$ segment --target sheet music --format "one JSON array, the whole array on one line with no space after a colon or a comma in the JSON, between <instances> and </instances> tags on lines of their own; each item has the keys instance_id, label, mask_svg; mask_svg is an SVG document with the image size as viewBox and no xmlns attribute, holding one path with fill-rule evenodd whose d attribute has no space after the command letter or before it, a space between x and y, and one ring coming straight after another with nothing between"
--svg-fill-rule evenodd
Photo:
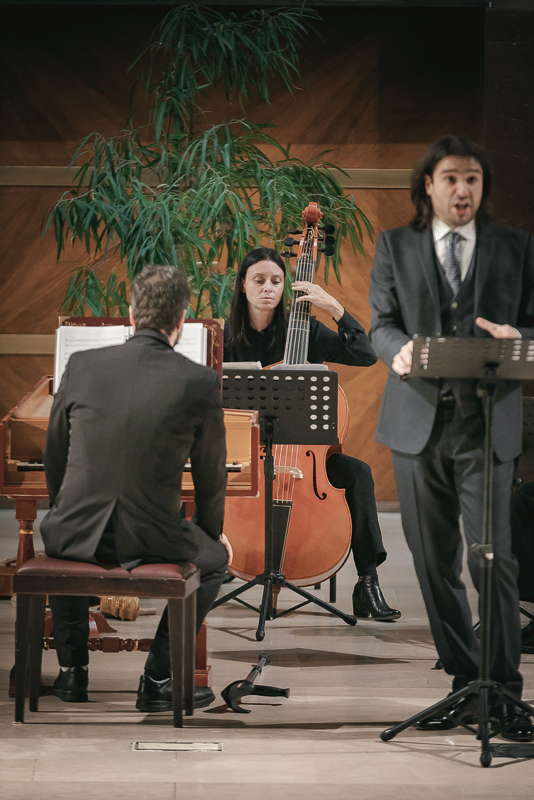
<instances>
[{"instance_id":1,"label":"sheet music","mask_svg":"<svg viewBox=\"0 0 534 800\"><path fill-rule=\"evenodd\" d=\"M54 374L54 393L58 388L64 371L71 354L80 351L122 344L133 335L134 330L131 326L121 325L62 325L56 331ZM199 364L206 365L207 361L207 329L203 324L185 322L179 342L173 349Z\"/></svg>"},{"instance_id":2,"label":"sheet music","mask_svg":"<svg viewBox=\"0 0 534 800\"><path fill-rule=\"evenodd\" d=\"M249 369L260 370L262 369L262 365L260 361L253 361L249 362L223 362L222 366L223 370L228 369L240 369L245 370Z\"/></svg>"},{"instance_id":3,"label":"sheet music","mask_svg":"<svg viewBox=\"0 0 534 800\"><path fill-rule=\"evenodd\" d=\"M175 351L195 362L204 365L207 363L207 330L204 325L196 323L187 324L187 321L183 327L180 338L174 348Z\"/></svg>"},{"instance_id":4,"label":"sheet music","mask_svg":"<svg viewBox=\"0 0 534 800\"><path fill-rule=\"evenodd\" d=\"M72 353L92 349L101 348L106 346L123 344L132 334L132 327L123 325L116 325L83 326L74 325L70 326L60 326L56 331L56 340L54 370L54 393L58 388L65 368Z\"/></svg>"}]
</instances>

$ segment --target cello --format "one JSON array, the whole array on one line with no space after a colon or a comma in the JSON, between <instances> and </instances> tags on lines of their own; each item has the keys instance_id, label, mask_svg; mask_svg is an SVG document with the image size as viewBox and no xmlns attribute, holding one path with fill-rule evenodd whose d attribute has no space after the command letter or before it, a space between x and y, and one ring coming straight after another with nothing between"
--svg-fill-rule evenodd
<instances>
[{"instance_id":1,"label":"cello","mask_svg":"<svg viewBox=\"0 0 534 800\"><path fill-rule=\"evenodd\" d=\"M326 580L339 570L349 553L351 540L351 520L343 489L337 489L329 482L326 471L326 460L331 453L339 450L341 446L315 445L274 445L275 474L273 489L274 534L281 557L278 569L285 579L297 586L309 586ZM248 582L263 572L265 561L265 504L263 460L259 459L259 495L254 498L226 499L224 528L232 544L234 555L229 572ZM310 323L310 302L295 302L303 293L298 291L291 304L282 366L304 364L307 359ZM297 281L312 281L317 260L318 244L321 234L318 223L322 215L317 203L310 203L303 212L304 227L299 242L296 276ZM338 387L338 436L341 444L348 426L348 403L343 390Z\"/></svg>"}]
</instances>

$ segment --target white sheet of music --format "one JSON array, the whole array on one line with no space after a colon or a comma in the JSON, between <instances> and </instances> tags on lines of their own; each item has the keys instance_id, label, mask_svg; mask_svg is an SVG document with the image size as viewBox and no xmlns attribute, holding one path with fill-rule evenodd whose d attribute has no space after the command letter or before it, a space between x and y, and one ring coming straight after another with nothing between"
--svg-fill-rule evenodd
<instances>
[{"instance_id":1,"label":"white sheet of music","mask_svg":"<svg viewBox=\"0 0 534 800\"><path fill-rule=\"evenodd\" d=\"M122 344L128 339L132 332L132 327L123 325L116 325L83 326L74 325L70 326L60 326L56 331L56 340L54 370L54 392L56 392L71 354L75 352Z\"/></svg>"},{"instance_id":2,"label":"white sheet of music","mask_svg":"<svg viewBox=\"0 0 534 800\"><path fill-rule=\"evenodd\" d=\"M56 332L54 371L54 392L56 392L70 356L74 352L122 344L135 332L131 326L121 325L100 325L96 326L72 325L59 326ZM180 340L175 347L175 351L198 363L205 365L207 361L207 329L201 324L189 324L185 322Z\"/></svg>"},{"instance_id":3,"label":"white sheet of music","mask_svg":"<svg viewBox=\"0 0 534 800\"><path fill-rule=\"evenodd\" d=\"M180 338L174 348L175 351L195 362L204 365L207 363L207 329L201 324L195 323L187 324L187 321L183 327Z\"/></svg>"}]
</instances>

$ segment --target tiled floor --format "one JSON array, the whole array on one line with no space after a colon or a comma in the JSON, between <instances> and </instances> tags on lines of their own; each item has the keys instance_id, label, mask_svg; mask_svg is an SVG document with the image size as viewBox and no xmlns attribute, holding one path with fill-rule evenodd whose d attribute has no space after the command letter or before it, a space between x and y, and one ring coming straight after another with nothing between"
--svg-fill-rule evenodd
<instances>
[{"instance_id":1,"label":"tiled floor","mask_svg":"<svg viewBox=\"0 0 534 800\"><path fill-rule=\"evenodd\" d=\"M400 622L387 624L361 620L354 629L311 606L268 624L264 643L255 642L256 615L235 603L222 606L209 616L209 650L217 701L211 708L197 712L181 731L172 728L169 714L143 715L134 709L135 691L144 660L142 653L92 654L89 704L68 705L53 697L43 697L39 714L28 714L26 725L12 725L13 705L7 698L7 674L13 660L13 602L0 600L1 675L0 696L0 796L14 800L72 800L76 797L121 800L229 799L234 800L343 800L361 797L383 800L448 800L459 798L512 800L534 796L534 761L495 759L491 770L480 769L477 741L462 728L435 735L410 729L388 744L379 739L380 730L436 700L448 691L449 683L444 673L432 669L436 658L411 563L396 514L382 514L381 520L390 558L379 571L387 599L404 612ZM252 712L246 716L224 711L219 693L226 684L244 677L263 651L272 658L258 682L290 688L289 699L254 697L245 705ZM134 741L221 743L222 750L213 752L137 752L131 749ZM0 558L14 550L16 528L9 510L0 510ZM338 576L338 603L348 612L355 570L348 562ZM144 615L136 621L116 624L124 636L151 635L157 617ZM525 698L534 700L534 656L524 656ZM57 670L54 652L44 654L44 682L51 682ZM292 599L282 592L280 606L285 607ZM247 599L260 596L257 589Z\"/></svg>"}]
</instances>

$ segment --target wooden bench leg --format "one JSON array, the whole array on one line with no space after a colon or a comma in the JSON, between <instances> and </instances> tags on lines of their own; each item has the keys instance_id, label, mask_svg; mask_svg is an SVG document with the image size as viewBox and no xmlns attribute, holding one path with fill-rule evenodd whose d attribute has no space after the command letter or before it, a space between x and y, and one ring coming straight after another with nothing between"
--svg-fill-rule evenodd
<instances>
[{"instance_id":1,"label":"wooden bench leg","mask_svg":"<svg viewBox=\"0 0 534 800\"><path fill-rule=\"evenodd\" d=\"M173 721L174 727L183 727L183 712L184 662L185 630L185 603L182 599L168 599L168 614L170 661L172 680L173 712Z\"/></svg>"},{"instance_id":2,"label":"wooden bench leg","mask_svg":"<svg viewBox=\"0 0 534 800\"><path fill-rule=\"evenodd\" d=\"M28 676L29 682L29 707L30 711L34 712L38 711L38 707L41 684L42 644L44 625L45 595L30 596L29 627L29 652L28 656L29 662Z\"/></svg>"},{"instance_id":3,"label":"wooden bench leg","mask_svg":"<svg viewBox=\"0 0 534 800\"><path fill-rule=\"evenodd\" d=\"M195 674L194 676L196 656L195 650L196 646L196 593L192 592L186 599L185 604L184 669L185 674L184 681L184 690L185 700L184 707L186 715L192 716L194 712L194 694Z\"/></svg>"},{"instance_id":4,"label":"wooden bench leg","mask_svg":"<svg viewBox=\"0 0 534 800\"><path fill-rule=\"evenodd\" d=\"M15 722L23 723L26 691L26 681L27 675L29 646L28 648L30 610L29 607L30 598L26 595L18 593L17 598L16 626L15 643Z\"/></svg>"}]
</instances>

